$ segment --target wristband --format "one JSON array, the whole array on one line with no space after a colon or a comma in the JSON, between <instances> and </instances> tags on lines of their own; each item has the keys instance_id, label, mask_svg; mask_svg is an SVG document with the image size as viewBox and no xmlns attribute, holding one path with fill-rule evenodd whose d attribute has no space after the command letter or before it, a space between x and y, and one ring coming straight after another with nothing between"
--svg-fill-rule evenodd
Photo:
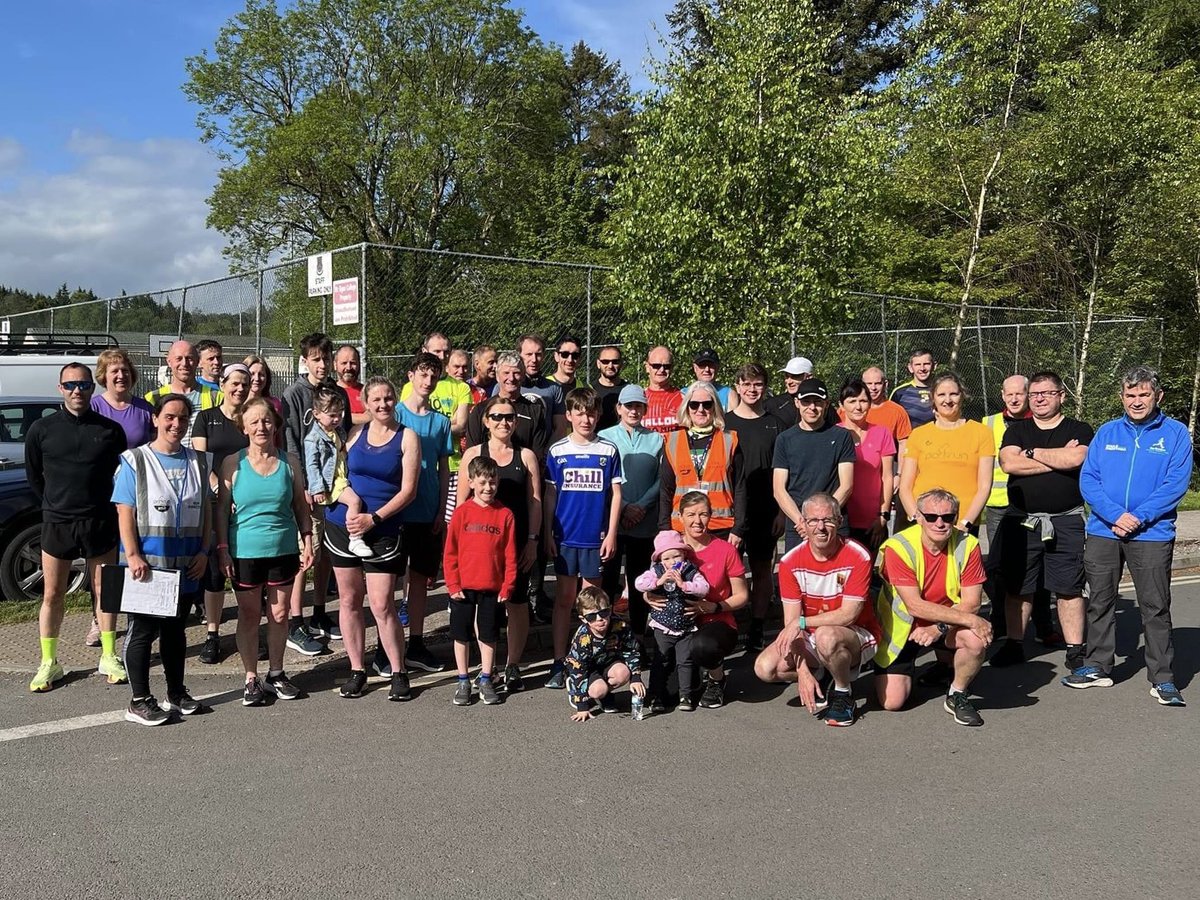
<instances>
[{"instance_id":1,"label":"wristband","mask_svg":"<svg viewBox=\"0 0 1200 900\"><path fill-rule=\"evenodd\" d=\"M801 631L806 631L806 617L802 614L798 620L798 624Z\"/></svg>"},{"instance_id":2,"label":"wristband","mask_svg":"<svg viewBox=\"0 0 1200 900\"><path fill-rule=\"evenodd\" d=\"M377 513L371 513L371 518L375 526L379 526L383 520Z\"/></svg>"},{"instance_id":3,"label":"wristband","mask_svg":"<svg viewBox=\"0 0 1200 900\"><path fill-rule=\"evenodd\" d=\"M540 535L534 534L530 534L528 538L529 542L538 542Z\"/></svg>"}]
</instances>

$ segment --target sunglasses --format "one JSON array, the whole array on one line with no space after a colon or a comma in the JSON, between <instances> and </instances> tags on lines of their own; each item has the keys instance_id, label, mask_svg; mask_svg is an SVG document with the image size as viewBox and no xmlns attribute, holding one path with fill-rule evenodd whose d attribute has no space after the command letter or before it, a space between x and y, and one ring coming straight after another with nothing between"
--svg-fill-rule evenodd
<instances>
[{"instance_id":1,"label":"sunglasses","mask_svg":"<svg viewBox=\"0 0 1200 900\"><path fill-rule=\"evenodd\" d=\"M950 524L954 524L955 514L949 513L940 514L938 513L928 513L921 511L920 514L927 523L934 523L940 521Z\"/></svg>"},{"instance_id":2,"label":"sunglasses","mask_svg":"<svg viewBox=\"0 0 1200 900\"><path fill-rule=\"evenodd\" d=\"M601 358L597 361L602 365L620 365L623 360L620 357L616 358L607 359Z\"/></svg>"},{"instance_id":3,"label":"sunglasses","mask_svg":"<svg viewBox=\"0 0 1200 900\"><path fill-rule=\"evenodd\" d=\"M673 364L669 363L648 363L649 367L656 370L664 371L668 371L673 368Z\"/></svg>"},{"instance_id":4,"label":"sunglasses","mask_svg":"<svg viewBox=\"0 0 1200 900\"><path fill-rule=\"evenodd\" d=\"M568 359L578 359L581 355L581 351L557 351L557 355L561 358Z\"/></svg>"},{"instance_id":5,"label":"sunglasses","mask_svg":"<svg viewBox=\"0 0 1200 900\"><path fill-rule=\"evenodd\" d=\"M86 381L77 380L62 382L60 385L63 390L68 393L76 391L87 393L94 390L95 385L93 381Z\"/></svg>"},{"instance_id":6,"label":"sunglasses","mask_svg":"<svg viewBox=\"0 0 1200 900\"><path fill-rule=\"evenodd\" d=\"M516 417L515 413L508 413L504 414L496 413L488 413L487 418L494 422L514 422Z\"/></svg>"},{"instance_id":7,"label":"sunglasses","mask_svg":"<svg viewBox=\"0 0 1200 900\"><path fill-rule=\"evenodd\" d=\"M689 401L688 406L690 410L712 410L714 406L714 401L709 400L707 401Z\"/></svg>"},{"instance_id":8,"label":"sunglasses","mask_svg":"<svg viewBox=\"0 0 1200 900\"><path fill-rule=\"evenodd\" d=\"M591 623L607 620L611 617L612 613L611 608L606 608L582 614L582 617L586 622Z\"/></svg>"}]
</instances>

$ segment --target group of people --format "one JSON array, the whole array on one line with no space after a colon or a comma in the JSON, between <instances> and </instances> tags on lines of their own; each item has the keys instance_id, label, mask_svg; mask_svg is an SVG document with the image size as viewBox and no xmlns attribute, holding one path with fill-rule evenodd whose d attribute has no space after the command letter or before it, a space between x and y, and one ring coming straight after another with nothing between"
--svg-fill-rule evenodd
<instances>
[{"instance_id":1,"label":"group of people","mask_svg":"<svg viewBox=\"0 0 1200 900\"><path fill-rule=\"evenodd\" d=\"M275 399L268 363L257 355L225 366L219 344L178 342L168 352L169 383L135 397L136 368L124 350L105 350L95 368L68 362L59 378L63 409L32 426L26 441L30 482L43 499L42 661L29 689L45 692L64 676L56 651L70 561L84 557L98 599L100 566L120 561L138 581L163 568L180 572L176 616L129 613L123 657L115 650L117 615L99 602L88 643L101 646L100 673L131 686L130 721L153 725L201 709L184 684L185 622L195 606L208 625L199 661L217 662L226 585L237 597L236 645L244 670L244 706L302 696L284 669L285 649L314 656L341 640L351 665L340 696L361 697L371 671L390 680L389 700L410 700L409 669L444 670L423 639L428 589L444 571L457 675L455 705L494 704L526 687L521 665L533 616L550 621L554 656L545 687L564 690L577 722L613 707L612 691L628 684L650 713L724 705L727 658L741 637L762 680L795 682L804 705L831 725L851 725L857 715L852 683L873 664L876 700L885 711L905 707L924 651L935 655L918 682L946 687L944 707L960 725L982 725L969 689L998 633L1006 636L991 665L1021 664L1027 627L1056 599L1071 688L1112 685L1117 584L1128 563L1142 613L1151 693L1162 705L1184 705L1173 681L1170 576L1176 508L1189 484L1193 454L1186 427L1161 413L1157 373L1137 366L1120 381L1124 415L1094 430L1062 413L1067 390L1051 370L1004 380L1001 412L978 423L963 416L964 386L923 348L909 356L911 380L890 392L878 366L844 379L835 397L804 356L787 361L778 395L757 362L740 366L724 386L717 352L701 348L686 384L676 383L673 351L658 345L645 354L646 386L625 381L621 347L602 347L590 385L584 385L581 342L562 337L547 375L544 339L525 334L512 352L483 345L468 355L435 331L412 359L402 391L383 376L362 381L359 351L314 333L299 342L303 375ZM150 646L158 637L167 690L161 706L149 687ZM769 644L765 626L777 586L784 627ZM378 628L378 645L368 662L364 599ZM331 571L339 601L336 621L326 610ZM479 644L481 667L471 679L470 642ZM556 575L552 599L542 592L548 564ZM312 574L312 612L305 620L303 594ZM496 658L501 629L507 630L505 660ZM989 536L986 561L978 539L981 522Z\"/></svg>"}]
</instances>

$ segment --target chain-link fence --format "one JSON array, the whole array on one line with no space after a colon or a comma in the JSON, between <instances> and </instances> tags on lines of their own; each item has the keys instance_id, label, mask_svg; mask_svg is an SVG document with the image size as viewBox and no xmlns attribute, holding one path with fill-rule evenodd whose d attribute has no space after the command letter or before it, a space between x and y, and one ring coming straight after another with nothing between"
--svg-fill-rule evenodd
<instances>
[{"instance_id":1,"label":"chain-link fence","mask_svg":"<svg viewBox=\"0 0 1200 900\"><path fill-rule=\"evenodd\" d=\"M322 330L336 342L364 348L365 372L401 379L424 334L436 329L445 333L454 347L472 348L484 343L511 349L520 335L531 331L553 341L569 334L582 345L581 374L590 379L597 350L618 340L623 314L606 267L590 263L520 259L364 244L332 250L330 280L355 289L356 307L348 294L309 296L307 259L285 261L259 270L174 289L94 301L6 316L9 340L18 341L26 331L111 333L135 358L145 384L155 382L169 343L180 336L193 341L208 338L221 342L227 363L253 353L265 357L275 373L275 393L297 376L296 346L303 335ZM972 306L963 318L955 367L969 391L968 415L981 416L999 409L1000 383L1010 374L1048 368L1060 372L1085 419L1097 422L1116 412L1116 381L1122 370L1136 363L1160 364L1162 320L1098 315L1088 329L1082 317L1057 311ZM781 358L792 352L811 357L835 391L841 379L874 364L883 368L894 385L906 380L909 355L916 348L929 349L941 366L950 363L959 311L958 306L854 292L850 320L831 337L811 347L795 332L779 342ZM627 351L626 377L640 378L639 349ZM688 354L700 348L680 348L682 380ZM727 360L726 375L744 360ZM782 358L765 361L777 368Z\"/></svg>"}]
</instances>

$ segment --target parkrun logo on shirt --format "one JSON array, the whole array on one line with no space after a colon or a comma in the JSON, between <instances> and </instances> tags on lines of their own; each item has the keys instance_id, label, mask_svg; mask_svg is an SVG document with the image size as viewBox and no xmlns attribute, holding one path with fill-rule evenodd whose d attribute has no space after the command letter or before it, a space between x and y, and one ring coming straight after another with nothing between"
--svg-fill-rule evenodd
<instances>
[{"instance_id":1,"label":"parkrun logo on shirt","mask_svg":"<svg viewBox=\"0 0 1200 900\"><path fill-rule=\"evenodd\" d=\"M1165 447L1165 437L1160 437L1158 441L1151 445L1147 449L1149 452L1166 453L1167 451Z\"/></svg>"},{"instance_id":2,"label":"parkrun logo on shirt","mask_svg":"<svg viewBox=\"0 0 1200 900\"><path fill-rule=\"evenodd\" d=\"M592 468L565 468L563 472L563 490L590 492L601 492L605 490L605 481L604 474L601 470Z\"/></svg>"}]
</instances>

